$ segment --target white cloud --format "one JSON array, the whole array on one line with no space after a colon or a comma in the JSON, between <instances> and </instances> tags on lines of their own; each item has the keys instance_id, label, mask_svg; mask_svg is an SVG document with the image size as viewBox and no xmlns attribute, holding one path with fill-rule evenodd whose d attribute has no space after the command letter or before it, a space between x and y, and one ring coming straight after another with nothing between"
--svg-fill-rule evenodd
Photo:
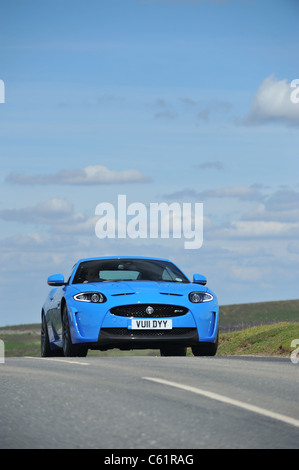
<instances>
[{"instance_id":1,"label":"white cloud","mask_svg":"<svg viewBox=\"0 0 299 470\"><path fill-rule=\"evenodd\" d=\"M156 112L154 114L156 118L175 119L185 117L190 117L197 126L201 122L207 123L212 120L223 119L224 116L226 120L232 109L232 103L217 98L211 99L195 99L188 97L183 97L181 98L174 98L170 99L158 98L154 104Z\"/></svg>"},{"instance_id":2,"label":"white cloud","mask_svg":"<svg viewBox=\"0 0 299 470\"><path fill-rule=\"evenodd\" d=\"M36 204L35 206L18 209L5 209L0 211L0 218L1 218L7 221L15 221L23 223L53 223L58 220L63 220L71 215L73 210L71 204L67 200L63 199L55 198L50 199L50 200Z\"/></svg>"},{"instance_id":3,"label":"white cloud","mask_svg":"<svg viewBox=\"0 0 299 470\"><path fill-rule=\"evenodd\" d=\"M258 186L254 185L250 186L242 185L237 185L233 186L222 187L217 189L211 189L198 192L192 189L187 188L170 194L164 194L164 198L171 199L194 198L198 200L204 200L208 198L235 198L239 200L263 200L264 197L259 190Z\"/></svg>"},{"instance_id":4,"label":"white cloud","mask_svg":"<svg viewBox=\"0 0 299 470\"><path fill-rule=\"evenodd\" d=\"M91 165L82 169L68 170L62 170L54 174L45 174L29 176L23 173L12 173L7 176L6 181L19 184L28 185L43 184L84 185L108 184L121 183L149 182L151 180L136 169L132 169L117 171L111 170L102 165Z\"/></svg>"},{"instance_id":5,"label":"white cloud","mask_svg":"<svg viewBox=\"0 0 299 470\"><path fill-rule=\"evenodd\" d=\"M299 219L299 193L292 190L287 189L281 190L275 192L267 198L265 198L265 201L248 212L243 216L243 220L271 221L296 223Z\"/></svg>"},{"instance_id":6,"label":"white cloud","mask_svg":"<svg viewBox=\"0 0 299 470\"><path fill-rule=\"evenodd\" d=\"M61 234L80 235L90 235L94 236L95 227L97 220L98 222L98 217L86 217L81 214L74 214L71 220L67 220L63 223L61 223L53 228L52 229L53 233Z\"/></svg>"},{"instance_id":7,"label":"white cloud","mask_svg":"<svg viewBox=\"0 0 299 470\"><path fill-rule=\"evenodd\" d=\"M10 209L0 210L0 218L9 222L16 222L26 224L31 224L49 226L51 234L80 235L94 235L94 230L98 217L92 216L87 216L79 212L74 212L73 207L66 199L53 198L52 199L39 203L34 206L26 207L19 209Z\"/></svg>"},{"instance_id":8,"label":"white cloud","mask_svg":"<svg viewBox=\"0 0 299 470\"><path fill-rule=\"evenodd\" d=\"M297 223L285 223L269 221L232 221L230 229L228 229L230 236L245 237L278 237L289 236L294 234L294 229L298 234L299 224Z\"/></svg>"},{"instance_id":9,"label":"white cloud","mask_svg":"<svg viewBox=\"0 0 299 470\"><path fill-rule=\"evenodd\" d=\"M257 124L271 122L278 122L293 125L299 125L299 104L292 101L292 95L295 91L287 81L286 79L278 80L272 75L264 80L259 87L254 97L251 110L244 120L245 124Z\"/></svg>"},{"instance_id":10,"label":"white cloud","mask_svg":"<svg viewBox=\"0 0 299 470\"><path fill-rule=\"evenodd\" d=\"M242 200L247 199L259 199L262 197L259 190L255 186L238 185L234 185L236 186L224 187L217 189L206 190L200 193L204 197L218 197L222 198L226 197L231 198L237 198Z\"/></svg>"},{"instance_id":11,"label":"white cloud","mask_svg":"<svg viewBox=\"0 0 299 470\"><path fill-rule=\"evenodd\" d=\"M194 165L198 168L203 169L201 170L209 169L213 169L222 170L224 167L223 163L219 161L207 161L200 164L196 165Z\"/></svg>"},{"instance_id":12,"label":"white cloud","mask_svg":"<svg viewBox=\"0 0 299 470\"><path fill-rule=\"evenodd\" d=\"M289 189L284 189L278 191L274 193L268 198L267 202L267 206L270 210L275 211L287 211L299 209L299 192Z\"/></svg>"}]
</instances>

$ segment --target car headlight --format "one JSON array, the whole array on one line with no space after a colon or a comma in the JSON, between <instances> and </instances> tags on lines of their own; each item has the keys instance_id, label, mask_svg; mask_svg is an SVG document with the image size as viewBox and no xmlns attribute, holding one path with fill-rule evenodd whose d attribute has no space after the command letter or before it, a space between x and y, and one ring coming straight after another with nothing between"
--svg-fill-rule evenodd
<instances>
[{"instance_id":1,"label":"car headlight","mask_svg":"<svg viewBox=\"0 0 299 470\"><path fill-rule=\"evenodd\" d=\"M78 301L96 303L101 303L106 302L107 299L106 298L102 293L94 292L87 292L83 293L80 293L75 295L73 298Z\"/></svg>"},{"instance_id":2,"label":"car headlight","mask_svg":"<svg viewBox=\"0 0 299 470\"><path fill-rule=\"evenodd\" d=\"M198 303L207 302L213 300L213 295L203 292L191 292L189 295L189 300L194 303Z\"/></svg>"}]
</instances>

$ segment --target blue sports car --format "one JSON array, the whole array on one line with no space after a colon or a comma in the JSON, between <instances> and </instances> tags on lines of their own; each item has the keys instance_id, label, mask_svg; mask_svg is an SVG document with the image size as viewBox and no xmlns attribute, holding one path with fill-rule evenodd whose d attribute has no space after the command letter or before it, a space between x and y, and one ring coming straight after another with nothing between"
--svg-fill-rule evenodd
<instances>
[{"instance_id":1,"label":"blue sports car","mask_svg":"<svg viewBox=\"0 0 299 470\"><path fill-rule=\"evenodd\" d=\"M144 257L100 257L102 258L82 259L77 262L68 280L60 274L53 275L48 278L48 284L53 287L42 308L41 317L41 353L43 357L54 356L86 356L89 348L104 351L115 347L123 350L152 348L159 349L162 356L184 356L189 346L195 356L207 355L212 356L216 354L218 342L219 309L217 299L214 293L206 287L207 279L202 275L194 274L192 283L178 267L168 260Z\"/></svg>"}]
</instances>

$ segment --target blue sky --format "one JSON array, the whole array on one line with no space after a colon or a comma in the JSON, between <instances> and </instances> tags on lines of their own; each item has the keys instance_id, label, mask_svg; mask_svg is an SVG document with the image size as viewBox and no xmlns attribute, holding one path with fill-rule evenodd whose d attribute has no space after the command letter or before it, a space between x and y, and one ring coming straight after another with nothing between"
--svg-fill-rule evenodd
<instances>
[{"instance_id":1,"label":"blue sky","mask_svg":"<svg viewBox=\"0 0 299 470\"><path fill-rule=\"evenodd\" d=\"M1 161L0 232L1 263L0 270L0 325L37 322L44 299L48 291L47 276L56 272L67 274L78 258L106 255L132 255L159 256L171 259L190 277L195 271L206 275L221 304L227 304L298 298L299 224L299 183L298 179L299 103L291 101L291 94L299 98L290 82L299 78L298 26L299 5L296 0L2 0L0 7L0 79L5 83L5 102L0 104L0 157ZM202 202L204 206L204 243L199 250L186 250L181 239L98 239L95 234L97 203L106 202L116 205L119 194L126 194L128 203L141 202L147 206L152 202Z\"/></svg>"}]
</instances>

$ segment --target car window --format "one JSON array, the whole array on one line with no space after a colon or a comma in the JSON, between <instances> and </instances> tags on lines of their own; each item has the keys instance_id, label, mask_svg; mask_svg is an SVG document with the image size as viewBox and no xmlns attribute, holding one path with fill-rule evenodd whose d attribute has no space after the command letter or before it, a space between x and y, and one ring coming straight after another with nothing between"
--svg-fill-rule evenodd
<instances>
[{"instance_id":1,"label":"car window","mask_svg":"<svg viewBox=\"0 0 299 470\"><path fill-rule=\"evenodd\" d=\"M74 277L73 283L80 283L114 281L120 281L124 280L128 281L143 280L149 281L182 282L188 283L190 282L176 266L170 262L162 260L129 259L103 259L84 261L78 267Z\"/></svg>"},{"instance_id":2,"label":"car window","mask_svg":"<svg viewBox=\"0 0 299 470\"><path fill-rule=\"evenodd\" d=\"M99 275L100 279L105 280L136 280L140 274L139 271L132 271L108 270L102 270L104 271L100 271Z\"/></svg>"}]
</instances>

